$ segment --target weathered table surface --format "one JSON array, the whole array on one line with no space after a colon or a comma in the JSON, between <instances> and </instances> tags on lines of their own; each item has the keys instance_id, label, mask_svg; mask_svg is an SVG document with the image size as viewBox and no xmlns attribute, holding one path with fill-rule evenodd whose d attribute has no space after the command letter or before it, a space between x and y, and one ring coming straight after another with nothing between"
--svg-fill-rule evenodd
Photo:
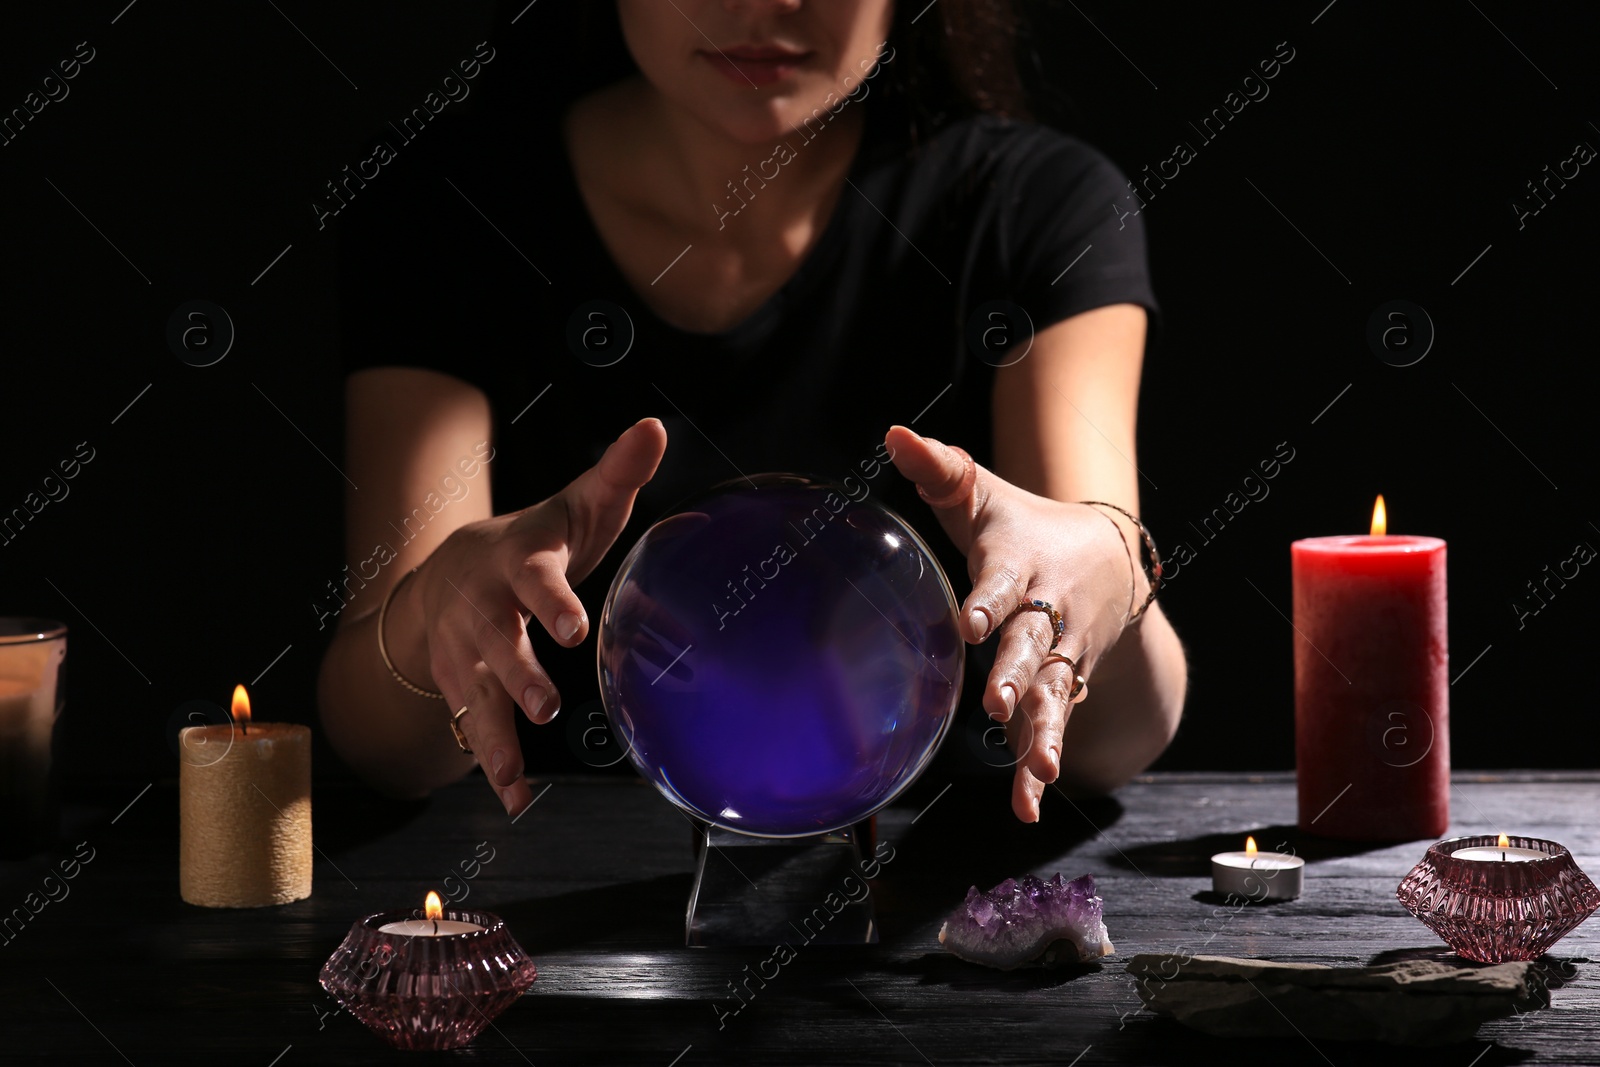
<instances>
[{"instance_id":1,"label":"weathered table surface","mask_svg":"<svg viewBox=\"0 0 1600 1067\"><path fill-rule=\"evenodd\" d=\"M686 819L641 781L619 778L536 780L537 804L512 825L475 777L416 805L387 803L355 787L319 786L314 797L317 856L313 897L296 905L220 912L184 905L177 893L177 795L172 783L128 787L66 810L67 845L56 854L0 864L0 916L47 888L55 899L0 936L0 1063L263 1065L425 1062L671 1064L1174 1064L1264 1062L1270 1057L1145 1014L1122 962L1137 952L1184 951L1360 966L1387 952L1440 947L1395 901L1395 887L1426 843L1365 847L1302 837L1291 827L1296 803L1289 775L1153 775L1108 800L1073 802L1051 791L1040 826L1020 826L1007 812L1007 784L991 780L926 781L878 818L878 836L894 848L874 889L883 943L852 948L799 944L794 959L745 1002L729 990L772 951L683 948L683 912L694 864ZM540 968L534 988L466 1049L448 1053L394 1053L354 1020L317 986L318 968L359 915L412 905L452 874L455 897L501 914ZM941 918L975 881L988 887L1010 874L1094 874L1118 954L1089 971L997 973L952 959L935 941ZM1484 1025L1477 1041L1418 1053L1358 1043L1273 1041L1275 1063L1600 1064L1600 920L1581 927L1556 947L1577 974L1554 992L1550 1009ZM1586 870L1600 874L1600 773L1456 775L1452 834L1504 829L1563 841ZM1239 909L1209 898L1209 854L1238 847L1249 832L1266 848L1290 847L1308 859L1305 896L1291 903ZM43 881L65 856L92 852L72 881Z\"/></svg>"}]
</instances>

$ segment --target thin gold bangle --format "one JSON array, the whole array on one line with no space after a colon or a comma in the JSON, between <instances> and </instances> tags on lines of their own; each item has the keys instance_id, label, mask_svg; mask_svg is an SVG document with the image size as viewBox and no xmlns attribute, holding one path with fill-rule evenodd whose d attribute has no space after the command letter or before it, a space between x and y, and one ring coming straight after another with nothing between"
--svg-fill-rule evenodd
<instances>
[{"instance_id":1,"label":"thin gold bangle","mask_svg":"<svg viewBox=\"0 0 1600 1067\"><path fill-rule=\"evenodd\" d=\"M1150 588L1143 602L1128 618L1128 625L1138 619L1154 600L1160 587L1163 573L1163 568L1156 546L1148 528L1139 517L1118 505L1100 501L1080 501L1079 503L1110 508L1122 514L1135 524L1149 556L1148 577L1150 581Z\"/></svg>"},{"instance_id":2,"label":"thin gold bangle","mask_svg":"<svg viewBox=\"0 0 1600 1067\"><path fill-rule=\"evenodd\" d=\"M394 665L386 647L384 628L386 614L392 599L402 583L409 577L416 572L418 568L413 568L395 582L386 595L378 612L377 633L378 649L385 665L397 682L415 694L425 697L444 700L444 693L427 690L418 686L403 676Z\"/></svg>"},{"instance_id":3,"label":"thin gold bangle","mask_svg":"<svg viewBox=\"0 0 1600 1067\"><path fill-rule=\"evenodd\" d=\"M1120 525L1112 516L1104 512L1095 512L1106 518L1117 532L1122 543L1130 566L1130 597L1128 610L1125 618L1124 625L1130 624L1133 619L1134 604L1137 597L1137 580L1140 570L1140 565L1135 561L1132 551L1125 534ZM1092 506L1092 502L1083 502L1088 506Z\"/></svg>"}]
</instances>

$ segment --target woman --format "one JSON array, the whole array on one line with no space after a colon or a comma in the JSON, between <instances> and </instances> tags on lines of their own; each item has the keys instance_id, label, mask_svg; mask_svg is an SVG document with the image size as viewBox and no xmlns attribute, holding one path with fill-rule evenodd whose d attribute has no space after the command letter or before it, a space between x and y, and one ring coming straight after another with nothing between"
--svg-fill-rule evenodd
<instances>
[{"instance_id":1,"label":"woman","mask_svg":"<svg viewBox=\"0 0 1600 1067\"><path fill-rule=\"evenodd\" d=\"M329 740L358 772L386 791L416 796L481 766L509 814L530 803L516 718L547 724L565 702L594 693L591 617L625 548L674 501L715 482L766 469L852 476L930 535L954 581L972 580L960 613L964 639L974 644L968 698L1004 724L1016 761L1011 803L1017 818L1036 822L1045 786L1110 791L1147 766L1173 737L1186 690L1183 648L1149 591L1138 525L1108 503L1138 514L1134 424L1150 294L1138 218L1117 210L1123 179L1092 149L1049 129L998 117L1017 97L1008 9L993 0L944 0L920 11L885 0L618 0L613 17L637 70L559 107L513 92L509 112L435 137L431 162L400 158L408 178L380 177L344 217L345 344L352 371L347 383L347 547L364 580L326 652L318 695ZM1050 613L1017 606L1034 598L1053 604L1065 624L1058 646ZM518 63L508 42L484 62Z\"/></svg>"}]
</instances>

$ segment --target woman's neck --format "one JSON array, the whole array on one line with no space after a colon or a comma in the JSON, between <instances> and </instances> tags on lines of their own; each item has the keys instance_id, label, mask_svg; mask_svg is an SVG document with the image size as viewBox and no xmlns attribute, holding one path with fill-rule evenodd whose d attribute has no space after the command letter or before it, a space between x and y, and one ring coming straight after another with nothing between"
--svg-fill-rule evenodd
<instances>
[{"instance_id":1,"label":"woman's neck","mask_svg":"<svg viewBox=\"0 0 1600 1067\"><path fill-rule=\"evenodd\" d=\"M739 242L814 224L821 211L831 208L858 149L863 134L864 104L848 104L835 115L823 110L826 124L813 121L759 146L740 142L709 126L664 97L640 77L622 86L619 101L633 127L636 166L626 186L641 200L691 230L710 230Z\"/></svg>"}]
</instances>

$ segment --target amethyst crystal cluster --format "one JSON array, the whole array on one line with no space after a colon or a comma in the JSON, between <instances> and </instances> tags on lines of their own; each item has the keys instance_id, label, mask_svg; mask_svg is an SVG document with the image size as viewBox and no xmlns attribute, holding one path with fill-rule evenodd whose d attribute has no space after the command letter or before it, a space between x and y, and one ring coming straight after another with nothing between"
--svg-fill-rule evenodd
<instances>
[{"instance_id":1,"label":"amethyst crystal cluster","mask_svg":"<svg viewBox=\"0 0 1600 1067\"><path fill-rule=\"evenodd\" d=\"M1103 920L1102 903L1090 874L1066 883L1060 873L1048 881L1027 874L1020 879L1007 879L987 893L971 887L963 904L943 923L938 940L954 954L969 961L1006 970L1030 964L1049 966L1087 962L1114 952Z\"/></svg>"}]
</instances>

